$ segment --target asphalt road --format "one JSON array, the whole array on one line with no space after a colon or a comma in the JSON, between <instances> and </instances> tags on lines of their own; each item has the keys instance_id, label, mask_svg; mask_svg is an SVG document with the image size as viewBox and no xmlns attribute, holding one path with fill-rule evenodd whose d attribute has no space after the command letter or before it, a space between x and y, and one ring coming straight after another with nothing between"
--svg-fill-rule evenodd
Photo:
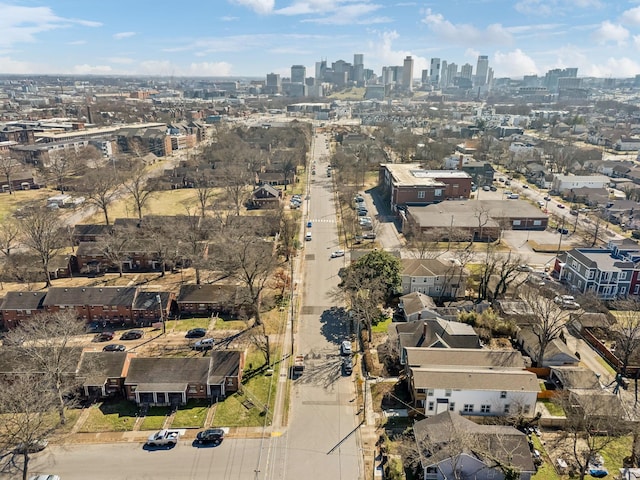
<instances>
[{"instance_id":1,"label":"asphalt road","mask_svg":"<svg viewBox=\"0 0 640 480\"><path fill-rule=\"evenodd\" d=\"M192 479L210 479L243 480L256 479L256 463L262 443L259 439L234 439L225 439L222 444L216 447L193 447L190 441L182 441L172 449L145 449L140 443L127 443L88 445L50 446L42 452L34 455L30 464L30 475L35 475L40 473L57 474L64 480L84 480L89 478L93 480L122 480L169 479L173 480Z\"/></svg>"}]
</instances>

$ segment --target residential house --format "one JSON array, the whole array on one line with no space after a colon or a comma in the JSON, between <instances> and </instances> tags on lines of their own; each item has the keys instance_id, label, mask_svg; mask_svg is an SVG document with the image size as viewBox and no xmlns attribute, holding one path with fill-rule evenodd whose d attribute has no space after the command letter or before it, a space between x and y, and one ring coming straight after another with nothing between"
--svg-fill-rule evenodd
<instances>
[{"instance_id":1,"label":"residential house","mask_svg":"<svg viewBox=\"0 0 640 480\"><path fill-rule=\"evenodd\" d=\"M526 361L517 350L500 350L428 347L404 347L402 355L405 359L405 371L409 384L409 389L414 405L428 416L435 415L445 411L458 411L466 415L503 415L516 412L516 408L526 415L533 414L532 407L535 403L538 387L536 381L532 382L530 372L525 371ZM495 377L491 373L499 373L500 380L494 383ZM513 386L508 385L508 378L512 378Z\"/></svg>"},{"instance_id":2,"label":"residential house","mask_svg":"<svg viewBox=\"0 0 640 480\"><path fill-rule=\"evenodd\" d=\"M402 266L401 274L402 284L402 293L407 294L413 292L420 292L435 298L456 298L464 294L468 275L467 271L462 267L450 262L446 263L438 259L402 259Z\"/></svg>"},{"instance_id":3,"label":"residential house","mask_svg":"<svg viewBox=\"0 0 640 480\"><path fill-rule=\"evenodd\" d=\"M636 151L640 150L640 138L626 137L622 137L616 141L614 145L615 150L620 151Z\"/></svg>"},{"instance_id":4,"label":"residential house","mask_svg":"<svg viewBox=\"0 0 640 480\"><path fill-rule=\"evenodd\" d=\"M455 321L449 321L436 317L422 320L405 323L395 323L390 326L390 330L394 330L397 336L400 355L400 362L403 366L406 360L404 356L404 350L406 347L437 348L457 348L472 349L481 347L479 338L474 329L470 325Z\"/></svg>"},{"instance_id":5,"label":"residential house","mask_svg":"<svg viewBox=\"0 0 640 480\"><path fill-rule=\"evenodd\" d=\"M281 191L268 184L263 184L255 189L252 193L249 202L250 205L256 208L270 208L275 209L279 207L282 195Z\"/></svg>"},{"instance_id":6,"label":"residential house","mask_svg":"<svg viewBox=\"0 0 640 480\"><path fill-rule=\"evenodd\" d=\"M602 390L602 385L600 384L599 377L591 370L581 366L555 366L550 368L550 380L560 389L568 390L571 389L589 389Z\"/></svg>"},{"instance_id":7,"label":"residential house","mask_svg":"<svg viewBox=\"0 0 640 480\"><path fill-rule=\"evenodd\" d=\"M242 315L245 306L249 304L249 298L245 289L241 286L228 284L207 284L203 285L189 284L181 285L176 301L180 315L184 316L195 315L208 315L219 314L235 316Z\"/></svg>"},{"instance_id":8,"label":"residential house","mask_svg":"<svg viewBox=\"0 0 640 480\"><path fill-rule=\"evenodd\" d=\"M37 292L21 291L7 291L0 306L2 324L4 329L9 329L16 326L19 322L31 318L36 314L42 312L44 299L47 293L41 291Z\"/></svg>"},{"instance_id":9,"label":"residential house","mask_svg":"<svg viewBox=\"0 0 640 480\"><path fill-rule=\"evenodd\" d=\"M390 205L393 210L398 205L427 205L449 199L470 198L472 179L466 172L454 170L426 170L418 163L413 164L381 164L379 172L379 184L383 187L384 193L390 200Z\"/></svg>"},{"instance_id":10,"label":"residential house","mask_svg":"<svg viewBox=\"0 0 640 480\"><path fill-rule=\"evenodd\" d=\"M569 348L564 342L557 338L550 341L546 347L542 361L538 362L538 358L540 350L540 343L539 339L533 331L533 327L527 326L519 329L516 335L516 339L520 347L533 361L537 362L539 367L547 367L567 365L577 365L580 359Z\"/></svg>"},{"instance_id":11,"label":"residential house","mask_svg":"<svg viewBox=\"0 0 640 480\"><path fill-rule=\"evenodd\" d=\"M437 316L434 312L436 305L431 297L421 292L414 292L401 296L398 307L402 312L405 322L412 322L422 320L426 318L436 318Z\"/></svg>"},{"instance_id":12,"label":"residential house","mask_svg":"<svg viewBox=\"0 0 640 480\"><path fill-rule=\"evenodd\" d=\"M566 200L573 203L582 203L591 206L606 205L609 200L609 191L605 188L596 188L581 187L563 191L562 197Z\"/></svg>"},{"instance_id":13,"label":"residential house","mask_svg":"<svg viewBox=\"0 0 640 480\"><path fill-rule=\"evenodd\" d=\"M568 190L580 188L600 188L598 189L606 188L610 183L609 177L601 175L592 175L584 176L572 175L556 174L552 183L551 190L559 194L562 194Z\"/></svg>"},{"instance_id":14,"label":"residential house","mask_svg":"<svg viewBox=\"0 0 640 480\"><path fill-rule=\"evenodd\" d=\"M511 467L518 472L520 480L530 480L536 472L527 436L513 427L498 425L479 425L453 412L448 411L415 423L413 429L422 471L419 477L423 480L446 480L456 478L480 480L503 480L506 475L502 465Z\"/></svg>"},{"instance_id":15,"label":"residential house","mask_svg":"<svg viewBox=\"0 0 640 480\"><path fill-rule=\"evenodd\" d=\"M640 291L640 283L638 279L638 268L634 262L618 256L610 249L592 248L575 248L558 256L555 263L554 270L555 274L573 290L585 294L593 294L600 299L609 300L630 294L637 295Z\"/></svg>"},{"instance_id":16,"label":"residential house","mask_svg":"<svg viewBox=\"0 0 640 480\"><path fill-rule=\"evenodd\" d=\"M72 243L77 246L82 242L95 242L104 237L112 233L114 227L110 225L96 224L75 224L72 233Z\"/></svg>"},{"instance_id":17,"label":"residential house","mask_svg":"<svg viewBox=\"0 0 640 480\"><path fill-rule=\"evenodd\" d=\"M276 171L268 170L270 171L258 172L256 174L256 185L265 185L278 186L289 185L293 184L297 182L295 171L292 171L286 174L282 171Z\"/></svg>"},{"instance_id":18,"label":"residential house","mask_svg":"<svg viewBox=\"0 0 640 480\"><path fill-rule=\"evenodd\" d=\"M112 397L120 397L124 395L124 381L127 375L131 359L135 356L135 353L127 352L94 352L84 351L78 370L78 375L82 380L82 391L84 397L92 399Z\"/></svg>"},{"instance_id":19,"label":"residential house","mask_svg":"<svg viewBox=\"0 0 640 480\"><path fill-rule=\"evenodd\" d=\"M241 383L244 364L244 353L239 351L213 351L209 357L169 358L132 358L124 384L127 398L139 404L150 405L184 405L191 399L210 400L226 396L237 391Z\"/></svg>"},{"instance_id":20,"label":"residential house","mask_svg":"<svg viewBox=\"0 0 640 480\"><path fill-rule=\"evenodd\" d=\"M131 309L131 318L136 325L149 325L154 322L165 320L171 315L175 299L174 292L156 291L143 291L137 290Z\"/></svg>"}]
</instances>

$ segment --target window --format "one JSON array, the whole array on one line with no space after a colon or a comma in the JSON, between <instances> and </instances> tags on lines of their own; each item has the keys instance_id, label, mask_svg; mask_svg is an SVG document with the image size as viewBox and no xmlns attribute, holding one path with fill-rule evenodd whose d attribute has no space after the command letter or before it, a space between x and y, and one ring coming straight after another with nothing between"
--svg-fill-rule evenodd
<instances>
[{"instance_id":1,"label":"window","mask_svg":"<svg viewBox=\"0 0 640 480\"><path fill-rule=\"evenodd\" d=\"M582 287L582 282L583 284L582 280L578 280L578 282L577 287L581 289Z\"/></svg>"},{"instance_id":2,"label":"window","mask_svg":"<svg viewBox=\"0 0 640 480\"><path fill-rule=\"evenodd\" d=\"M455 411L455 402L451 402L450 404L449 402L449 411Z\"/></svg>"},{"instance_id":3,"label":"window","mask_svg":"<svg viewBox=\"0 0 640 480\"><path fill-rule=\"evenodd\" d=\"M452 390L450 389L446 389L445 392L445 396L447 397L451 397L452 393Z\"/></svg>"},{"instance_id":4,"label":"window","mask_svg":"<svg viewBox=\"0 0 640 480\"><path fill-rule=\"evenodd\" d=\"M540 220L534 220L533 223L534 226L540 226L542 225L542 221Z\"/></svg>"},{"instance_id":5,"label":"window","mask_svg":"<svg viewBox=\"0 0 640 480\"><path fill-rule=\"evenodd\" d=\"M453 184L453 189L457 189L459 188L459 184Z\"/></svg>"},{"instance_id":6,"label":"window","mask_svg":"<svg viewBox=\"0 0 640 480\"><path fill-rule=\"evenodd\" d=\"M197 387L194 385L189 385L188 390L189 393L193 394L197 393Z\"/></svg>"},{"instance_id":7,"label":"window","mask_svg":"<svg viewBox=\"0 0 640 480\"><path fill-rule=\"evenodd\" d=\"M513 226L520 226L522 224L521 220L514 220L513 222Z\"/></svg>"},{"instance_id":8,"label":"window","mask_svg":"<svg viewBox=\"0 0 640 480\"><path fill-rule=\"evenodd\" d=\"M226 380L227 386L232 386L234 385L234 381L233 378L227 378L227 382Z\"/></svg>"},{"instance_id":9,"label":"window","mask_svg":"<svg viewBox=\"0 0 640 480\"><path fill-rule=\"evenodd\" d=\"M429 402L428 405L428 411L433 411L434 409L434 402Z\"/></svg>"},{"instance_id":10,"label":"window","mask_svg":"<svg viewBox=\"0 0 640 480\"><path fill-rule=\"evenodd\" d=\"M491 409L490 405L481 405L481 409L480 407L481 413L490 413Z\"/></svg>"},{"instance_id":11,"label":"window","mask_svg":"<svg viewBox=\"0 0 640 480\"><path fill-rule=\"evenodd\" d=\"M463 412L468 413L472 413L474 410L474 405L472 404L465 404L464 403Z\"/></svg>"},{"instance_id":12,"label":"window","mask_svg":"<svg viewBox=\"0 0 640 480\"><path fill-rule=\"evenodd\" d=\"M435 189L434 194L437 197L442 196L443 190L441 189Z\"/></svg>"},{"instance_id":13,"label":"window","mask_svg":"<svg viewBox=\"0 0 640 480\"><path fill-rule=\"evenodd\" d=\"M588 277L586 278L591 279L595 278L594 277L594 273L595 274L594 270L589 270L588 273Z\"/></svg>"},{"instance_id":14,"label":"window","mask_svg":"<svg viewBox=\"0 0 640 480\"><path fill-rule=\"evenodd\" d=\"M422 199L426 198L425 197L425 191L418 191L417 198Z\"/></svg>"},{"instance_id":15,"label":"window","mask_svg":"<svg viewBox=\"0 0 640 480\"><path fill-rule=\"evenodd\" d=\"M500 396L501 399L503 399L507 397L507 391L501 391Z\"/></svg>"},{"instance_id":16,"label":"window","mask_svg":"<svg viewBox=\"0 0 640 480\"><path fill-rule=\"evenodd\" d=\"M509 413L510 408L510 404L505 404L504 407L504 413L507 414Z\"/></svg>"},{"instance_id":17,"label":"window","mask_svg":"<svg viewBox=\"0 0 640 480\"><path fill-rule=\"evenodd\" d=\"M427 389L427 396L433 396L434 394L434 390L432 389Z\"/></svg>"}]
</instances>

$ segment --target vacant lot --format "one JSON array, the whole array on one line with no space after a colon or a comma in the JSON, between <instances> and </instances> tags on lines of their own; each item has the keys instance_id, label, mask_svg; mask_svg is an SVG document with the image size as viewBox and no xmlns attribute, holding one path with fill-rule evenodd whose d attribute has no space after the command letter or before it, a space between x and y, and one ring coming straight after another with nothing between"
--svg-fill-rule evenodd
<instances>
[{"instance_id":1,"label":"vacant lot","mask_svg":"<svg viewBox=\"0 0 640 480\"><path fill-rule=\"evenodd\" d=\"M24 190L16 191L12 194L4 193L0 193L0 223L6 218L14 214L18 209L33 205L44 206L47 198L60 193L56 191L44 188L45 189L31 190Z\"/></svg>"}]
</instances>

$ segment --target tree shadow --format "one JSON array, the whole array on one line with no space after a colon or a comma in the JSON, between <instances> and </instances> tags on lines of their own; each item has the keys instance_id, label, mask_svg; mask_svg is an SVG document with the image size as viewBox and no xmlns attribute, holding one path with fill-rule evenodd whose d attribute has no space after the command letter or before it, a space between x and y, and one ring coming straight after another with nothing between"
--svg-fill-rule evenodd
<instances>
[{"instance_id":1,"label":"tree shadow","mask_svg":"<svg viewBox=\"0 0 640 480\"><path fill-rule=\"evenodd\" d=\"M338 347L342 341L349 338L353 333L352 322L348 315L347 310L343 307L331 307L331 308L323 311L320 317L321 327L321 333L329 342L333 343Z\"/></svg>"},{"instance_id":2,"label":"tree shadow","mask_svg":"<svg viewBox=\"0 0 640 480\"><path fill-rule=\"evenodd\" d=\"M323 353L325 354L312 352L305 355L305 368L303 374L294 381L297 383L319 385L325 388L331 387L342 375L342 359L337 353L333 354Z\"/></svg>"}]
</instances>

